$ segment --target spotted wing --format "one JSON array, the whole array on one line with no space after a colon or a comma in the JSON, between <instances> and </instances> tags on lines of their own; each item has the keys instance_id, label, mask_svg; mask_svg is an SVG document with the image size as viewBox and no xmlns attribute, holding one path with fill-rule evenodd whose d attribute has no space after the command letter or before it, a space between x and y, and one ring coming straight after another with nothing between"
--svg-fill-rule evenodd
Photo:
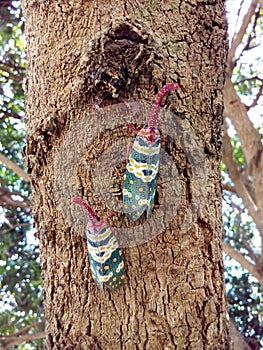
<instances>
[{"instance_id":1,"label":"spotted wing","mask_svg":"<svg viewBox=\"0 0 263 350\"><path fill-rule=\"evenodd\" d=\"M106 223L98 234L92 234L89 229L86 234L87 238L88 246L88 252L90 261L90 265L93 277L96 283L100 289L103 289L103 283L109 288L113 290L119 288L122 284L125 277L124 267L124 263L122 257L122 252L118 245L116 238L111 229Z\"/></svg>"},{"instance_id":2,"label":"spotted wing","mask_svg":"<svg viewBox=\"0 0 263 350\"><path fill-rule=\"evenodd\" d=\"M130 220L134 221L138 219L147 208L147 218L150 215L153 205L156 187L159 166L160 148L160 137L157 137L156 141L150 145L139 132L134 142L126 169L123 186L123 195L124 211Z\"/></svg>"}]
</instances>

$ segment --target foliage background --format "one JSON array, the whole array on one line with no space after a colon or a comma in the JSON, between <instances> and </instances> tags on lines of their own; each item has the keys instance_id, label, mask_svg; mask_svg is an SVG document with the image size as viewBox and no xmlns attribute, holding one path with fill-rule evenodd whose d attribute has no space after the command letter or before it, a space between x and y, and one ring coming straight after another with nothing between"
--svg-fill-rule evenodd
<instances>
[{"instance_id":1,"label":"foliage background","mask_svg":"<svg viewBox=\"0 0 263 350\"><path fill-rule=\"evenodd\" d=\"M32 216L30 212L30 187L26 173L22 178L20 173L15 172L12 165L1 163L0 173L0 181L1 187L0 196L1 200L0 215L1 222L0 233L0 340L4 348L5 342L5 336L9 336L16 332L22 335L35 329L43 329L43 301L39 260L39 252L37 240L34 236L32 228ZM0 147L1 157L5 157L25 171L22 159L22 152L25 140L25 125L24 121L25 111L24 94L22 85L25 80L25 68L26 64L25 49L25 42L23 36L23 20L19 1L14 2L0 1L0 39L1 43L0 54ZM16 349L33 349L42 348L42 340L32 343L19 345ZM0 158L1 162L6 159Z\"/></svg>"}]
</instances>

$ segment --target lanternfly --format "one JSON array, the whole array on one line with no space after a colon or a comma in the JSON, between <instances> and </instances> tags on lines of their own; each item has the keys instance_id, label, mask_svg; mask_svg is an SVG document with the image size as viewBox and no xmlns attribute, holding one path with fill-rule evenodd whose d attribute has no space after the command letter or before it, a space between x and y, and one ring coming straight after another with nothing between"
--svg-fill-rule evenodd
<instances>
[{"instance_id":1,"label":"lanternfly","mask_svg":"<svg viewBox=\"0 0 263 350\"><path fill-rule=\"evenodd\" d=\"M147 210L147 219L150 215L153 207L159 166L160 152L160 144L161 140L158 128L158 117L162 100L165 95L170 91L178 88L179 87L177 83L171 83L164 86L158 93L148 117L148 126L144 127L138 132L131 150L128 163L126 167L126 171L124 176L123 189L123 197L124 211L130 220L135 221Z\"/></svg>"},{"instance_id":2,"label":"lanternfly","mask_svg":"<svg viewBox=\"0 0 263 350\"><path fill-rule=\"evenodd\" d=\"M86 234L91 271L93 278L100 289L103 290L103 284L105 284L108 288L113 290L119 288L123 283L125 277L124 268L124 264L122 256L122 252L118 245L118 243L115 236L107 222L108 217L105 219L99 220L97 216L88 204L82 199L75 196L72 201L83 206L87 212L88 222Z\"/></svg>"}]
</instances>

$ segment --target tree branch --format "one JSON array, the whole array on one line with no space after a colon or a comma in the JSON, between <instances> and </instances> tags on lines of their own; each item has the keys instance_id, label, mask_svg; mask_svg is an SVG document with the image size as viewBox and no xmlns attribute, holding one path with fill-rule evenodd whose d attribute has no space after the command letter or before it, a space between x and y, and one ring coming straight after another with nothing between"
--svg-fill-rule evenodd
<instances>
[{"instance_id":1,"label":"tree branch","mask_svg":"<svg viewBox=\"0 0 263 350\"><path fill-rule=\"evenodd\" d=\"M242 199L246 207L255 221L255 223L258 215L258 209L247 189L244 184L241 180L240 175L238 168L238 166L235 161L233 157L233 153L232 146L229 135L228 135L226 130L226 126L224 124L223 149L223 160L227 167L229 172L229 174L234 184L237 193ZM262 229L263 231L263 227L262 225Z\"/></svg>"},{"instance_id":2,"label":"tree branch","mask_svg":"<svg viewBox=\"0 0 263 350\"><path fill-rule=\"evenodd\" d=\"M14 63L9 60L5 61L0 61L0 69L2 69L2 67L6 67L7 66L16 70L21 70L25 71L26 69L26 68L21 66Z\"/></svg>"},{"instance_id":3,"label":"tree branch","mask_svg":"<svg viewBox=\"0 0 263 350\"><path fill-rule=\"evenodd\" d=\"M258 93L257 93L255 98L251 105L246 108L249 110L251 108L255 107L257 104L259 99L262 95L263 91L263 82L262 82L259 89Z\"/></svg>"},{"instance_id":4,"label":"tree branch","mask_svg":"<svg viewBox=\"0 0 263 350\"><path fill-rule=\"evenodd\" d=\"M261 82L261 84L259 88L259 90L256 95L254 100L253 101L251 105L247 106L246 107L247 110L249 110L257 105L259 99L262 95L263 91L263 79L257 76L257 75L249 78L245 78L240 80L233 83L234 85L235 86L236 86L242 83L250 81L254 81L256 80Z\"/></svg>"},{"instance_id":5,"label":"tree branch","mask_svg":"<svg viewBox=\"0 0 263 350\"><path fill-rule=\"evenodd\" d=\"M30 223L19 223L15 225L12 225L7 229L6 230L1 232L0 230L0 236L4 236L10 232L16 229L16 227L26 227L30 225Z\"/></svg>"},{"instance_id":6,"label":"tree branch","mask_svg":"<svg viewBox=\"0 0 263 350\"><path fill-rule=\"evenodd\" d=\"M223 190L230 191L228 192L236 193L236 191L235 187L226 183L222 183L222 186Z\"/></svg>"},{"instance_id":7,"label":"tree branch","mask_svg":"<svg viewBox=\"0 0 263 350\"><path fill-rule=\"evenodd\" d=\"M256 266L249 262L242 254L238 252L229 245L227 243L223 242L223 249L226 254L230 257L235 260L244 268L257 279L259 283L263 286L263 277L257 270Z\"/></svg>"},{"instance_id":8,"label":"tree branch","mask_svg":"<svg viewBox=\"0 0 263 350\"><path fill-rule=\"evenodd\" d=\"M24 76L20 74L12 72L11 70L4 66L0 66L0 71L4 72L8 74L8 78L11 77L12 77L12 79L18 82L22 82L24 78Z\"/></svg>"},{"instance_id":9,"label":"tree branch","mask_svg":"<svg viewBox=\"0 0 263 350\"><path fill-rule=\"evenodd\" d=\"M35 340L44 338L45 336L45 332L43 331L38 332L30 334L22 334L34 329L43 327L44 323L44 321L40 321L42 322L36 322L30 325L26 326L18 331L10 335L6 336L2 336L1 335L0 340L2 343L2 350L7 350L12 346L19 344L23 342Z\"/></svg>"},{"instance_id":10,"label":"tree branch","mask_svg":"<svg viewBox=\"0 0 263 350\"><path fill-rule=\"evenodd\" d=\"M224 102L225 108L224 112L226 116L230 118L236 131L239 138L246 162L248 167L259 150L263 149L259 133L255 128L248 115L246 106L242 103L240 98L235 90L234 85L230 78L226 78L224 89Z\"/></svg>"},{"instance_id":11,"label":"tree branch","mask_svg":"<svg viewBox=\"0 0 263 350\"><path fill-rule=\"evenodd\" d=\"M233 39L229 50L227 64L227 72L230 78L232 75L233 67L232 63L235 56L236 51L238 47L241 43L246 32L248 26L255 11L258 4L258 0L252 0L247 12L243 19L242 24L238 32Z\"/></svg>"},{"instance_id":12,"label":"tree branch","mask_svg":"<svg viewBox=\"0 0 263 350\"><path fill-rule=\"evenodd\" d=\"M12 335L9 336L13 337L15 336L22 335L24 333L28 332L29 330L37 328L39 329L40 327L44 327L44 321L37 321L33 323L20 329Z\"/></svg>"},{"instance_id":13,"label":"tree branch","mask_svg":"<svg viewBox=\"0 0 263 350\"><path fill-rule=\"evenodd\" d=\"M1 115L0 120L2 120L8 117L11 117L15 119L19 119L19 120L23 119L23 116L19 115L18 113L14 113L0 109L0 114L2 114L2 117Z\"/></svg>"},{"instance_id":14,"label":"tree branch","mask_svg":"<svg viewBox=\"0 0 263 350\"><path fill-rule=\"evenodd\" d=\"M5 337L7 338L1 337L0 339L1 339L3 343L2 346L2 350L7 350L11 347L15 345L19 344L23 342L33 341L34 340L41 339L45 338L45 332L43 331L44 332L39 332L31 334L23 335L16 337L18 336L13 335L13 337Z\"/></svg>"},{"instance_id":15,"label":"tree branch","mask_svg":"<svg viewBox=\"0 0 263 350\"><path fill-rule=\"evenodd\" d=\"M232 177L232 179L237 190L248 210L256 223L261 235L261 247L260 264L263 265L263 217L262 213L263 207L263 180L262 176L263 170L263 148L260 136L258 132L249 118L246 106L242 103L240 98L237 93L231 80L232 73L234 67L233 62L237 48L241 43L246 32L251 19L254 14L258 4L263 8L263 0L252 0L249 8L243 19L242 25L233 40L229 53L227 63L227 74L224 89L224 93L225 115L229 117L234 126L241 144L247 167L247 175L253 179L254 195L254 206L248 195L247 197L248 192L242 184L242 182L236 183ZM261 87L260 90L252 104L252 106L258 101L260 92L262 91L263 87ZM228 159L228 164L231 167L230 159ZM233 172L231 177L236 174ZM237 176L236 179L239 181Z\"/></svg>"},{"instance_id":16,"label":"tree branch","mask_svg":"<svg viewBox=\"0 0 263 350\"><path fill-rule=\"evenodd\" d=\"M230 319L229 326L230 324L230 335L233 342L234 348L234 350L252 350L250 346L246 342L244 337L237 329L235 324L233 320Z\"/></svg>"},{"instance_id":17,"label":"tree branch","mask_svg":"<svg viewBox=\"0 0 263 350\"><path fill-rule=\"evenodd\" d=\"M6 192L8 193L2 194L0 195L1 201L1 206L4 207L10 207L8 206L16 207L20 207L25 209L26 208L30 208L30 201L26 198L20 194L18 195L24 199L23 201L15 200L11 198L12 193L10 192L11 193Z\"/></svg>"},{"instance_id":18,"label":"tree branch","mask_svg":"<svg viewBox=\"0 0 263 350\"><path fill-rule=\"evenodd\" d=\"M24 181L29 182L30 182L30 180L28 174L16 164L12 161L10 160L2 154L0 152L0 162L1 162L7 166L7 168L11 170L20 177L23 178Z\"/></svg>"},{"instance_id":19,"label":"tree branch","mask_svg":"<svg viewBox=\"0 0 263 350\"><path fill-rule=\"evenodd\" d=\"M233 154L231 142L226 130L226 126L224 123L223 150L223 160L227 167L231 178L234 184L237 193L242 199L245 206L254 220L261 235L261 253L258 262L258 266L263 265L263 215L261 206L257 207L257 206L240 177L240 173L237 165L233 157ZM261 190L257 191L256 195L258 199L258 194Z\"/></svg>"},{"instance_id":20,"label":"tree branch","mask_svg":"<svg viewBox=\"0 0 263 350\"><path fill-rule=\"evenodd\" d=\"M261 78L257 75L254 76L248 77L246 77L244 78L234 82L234 85L239 85L237 84L243 83L249 81L260 80L258 81L263 82L263 79Z\"/></svg>"},{"instance_id":21,"label":"tree branch","mask_svg":"<svg viewBox=\"0 0 263 350\"><path fill-rule=\"evenodd\" d=\"M248 210L255 221L263 239L263 215L262 211L263 205L263 179L262 175L263 171L263 146L258 132L252 123L248 116L246 107L242 103L238 95L230 78L226 78L224 90L225 115L229 117L234 126L241 144L242 149L247 167L247 173L253 180L254 194L256 206L251 206L252 202L246 195L246 191L244 190L244 186L238 188L237 180L238 182L238 176L233 172L231 176L235 186ZM226 162L227 162L230 171L232 161L229 156ZM225 132L224 143L228 142ZM262 260L263 258L263 250L262 252ZM235 179L234 181L233 175Z\"/></svg>"},{"instance_id":22,"label":"tree branch","mask_svg":"<svg viewBox=\"0 0 263 350\"><path fill-rule=\"evenodd\" d=\"M0 192L1 204L4 208L4 206L9 206L25 208L30 208L30 204L31 204L30 200L19 192L15 191L10 191L8 190L10 189L6 188L5 183L2 177L0 177ZM13 199L12 196L18 196L24 200L22 201Z\"/></svg>"},{"instance_id":23,"label":"tree branch","mask_svg":"<svg viewBox=\"0 0 263 350\"><path fill-rule=\"evenodd\" d=\"M258 262L258 258L255 254L252 248L245 238L244 236L243 239L244 246L248 252L248 254L251 259L252 260L256 263Z\"/></svg>"}]
</instances>

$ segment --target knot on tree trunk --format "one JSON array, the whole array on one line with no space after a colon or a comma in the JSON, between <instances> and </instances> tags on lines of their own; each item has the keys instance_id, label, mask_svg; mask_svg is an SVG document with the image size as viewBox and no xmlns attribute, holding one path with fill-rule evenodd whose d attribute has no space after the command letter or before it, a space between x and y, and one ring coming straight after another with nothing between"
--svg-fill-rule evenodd
<instances>
[{"instance_id":1,"label":"knot on tree trunk","mask_svg":"<svg viewBox=\"0 0 263 350\"><path fill-rule=\"evenodd\" d=\"M150 33L138 23L130 23L125 17L116 23L110 25L99 37L94 39L91 44L91 48L86 59L86 70L84 74L83 92L86 97L91 94L95 103L104 106L108 104L110 99L111 102L119 102L129 95L129 91L130 93L140 86L152 86L153 76L157 75L152 73L156 62L161 60L160 49ZM154 84L156 87L156 93L161 84L157 82ZM160 61L157 66L161 66Z\"/></svg>"}]
</instances>

